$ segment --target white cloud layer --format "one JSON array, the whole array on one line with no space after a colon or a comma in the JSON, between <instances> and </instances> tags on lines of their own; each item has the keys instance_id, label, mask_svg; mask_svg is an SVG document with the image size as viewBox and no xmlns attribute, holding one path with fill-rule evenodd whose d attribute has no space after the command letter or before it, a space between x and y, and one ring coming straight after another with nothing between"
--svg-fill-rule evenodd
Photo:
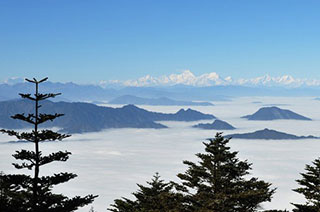
<instances>
[{"instance_id":1,"label":"white cloud layer","mask_svg":"<svg viewBox=\"0 0 320 212\"><path fill-rule=\"evenodd\" d=\"M91 193L99 196L92 205L97 212L105 212L114 199L125 197L132 199L131 193L138 189L135 183L146 184L155 172L159 172L163 180L181 182L175 175L185 172L187 167L182 163L183 160L198 161L194 154L204 151L203 141L207 138L213 137L216 131L212 130L203 130L190 127L195 124L204 122L169 122L162 122L170 128L164 129L111 129L100 132L80 134L76 134L62 142L45 142L40 145L44 155L61 150L70 150L73 154L66 163L54 163L44 167L40 174L49 175L59 172L73 172L79 176L71 181L55 188L55 192L60 192L71 197L77 195L83 196ZM232 151L239 151L238 157L242 160L247 160L253 164L251 172L253 176L271 183L273 188L277 188L276 194L270 203L264 204L264 209L292 209L290 202L299 203L304 201L303 197L292 190L298 186L295 180L301 178L299 173L304 171L305 164L309 164L319 156L320 141L311 139L299 140L249 140L233 139L229 143ZM273 97L248 97L220 103L212 107L190 107L194 109L206 113L210 113L239 128L233 131L225 131L223 134L251 132L267 128L297 135L309 135L320 136L319 127L320 123L319 102L309 98L295 98ZM315 121L300 121L284 120L251 122L238 117L253 113L262 105L276 103L288 106L284 107L311 118ZM33 150L32 143L12 144L4 143L15 139L0 133L0 171L7 173L17 173L16 169L11 165L15 160L11 155L19 148ZM152 111L169 112L176 112L179 107L171 106L160 107L154 106L143 107ZM89 212L90 206L76 211L79 212ZM261 104L253 104L252 101L259 101Z\"/></svg>"},{"instance_id":2,"label":"white cloud layer","mask_svg":"<svg viewBox=\"0 0 320 212\"><path fill-rule=\"evenodd\" d=\"M320 80L316 79L305 79L295 78L289 75L286 75L274 77L267 74L267 75L262 76L254 78L244 78L234 79L230 76L225 77L221 77L218 73L214 72L204 74L197 76L189 70L185 70L178 74L165 75L158 77L156 77L149 75L136 79L133 79L124 81L114 80L106 82L106 81L101 82L101 85L104 86L110 84L120 84L124 86L134 86L138 87L149 86L165 86L180 85L199 86L197 87L220 85L236 85L259 86L282 86L289 87L312 86L320 86Z\"/></svg>"}]
</instances>

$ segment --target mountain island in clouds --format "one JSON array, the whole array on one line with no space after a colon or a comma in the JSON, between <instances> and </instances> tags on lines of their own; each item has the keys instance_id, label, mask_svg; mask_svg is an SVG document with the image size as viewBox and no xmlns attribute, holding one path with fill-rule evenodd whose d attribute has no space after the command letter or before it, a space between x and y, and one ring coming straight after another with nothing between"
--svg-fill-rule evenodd
<instances>
[{"instance_id":1,"label":"mountain island in clouds","mask_svg":"<svg viewBox=\"0 0 320 212\"><path fill-rule=\"evenodd\" d=\"M272 106L274 107L264 107L258 110L258 111L251 115L247 115L240 118L245 118L249 120L271 120L284 119L303 120L311 120L310 118L306 117L286 109L281 109L278 107Z\"/></svg>"},{"instance_id":2,"label":"mountain island in clouds","mask_svg":"<svg viewBox=\"0 0 320 212\"><path fill-rule=\"evenodd\" d=\"M305 136L298 136L281 132L275 130L267 129L267 128L263 130L259 130L251 133L235 134L226 135L225 137L229 138L242 139L255 139L274 140L291 140L310 139L319 139L319 137L311 136L313 135Z\"/></svg>"},{"instance_id":3,"label":"mountain island in clouds","mask_svg":"<svg viewBox=\"0 0 320 212\"><path fill-rule=\"evenodd\" d=\"M209 130L232 130L236 129L235 127L224 121L220 120L216 120L212 123L208 123L204 124L202 123L192 126L195 128L197 128Z\"/></svg>"}]
</instances>

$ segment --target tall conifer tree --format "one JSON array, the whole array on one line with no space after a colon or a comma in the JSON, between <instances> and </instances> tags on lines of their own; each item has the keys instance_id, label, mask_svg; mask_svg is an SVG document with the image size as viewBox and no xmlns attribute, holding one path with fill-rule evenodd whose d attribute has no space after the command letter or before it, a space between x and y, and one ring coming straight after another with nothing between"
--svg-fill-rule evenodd
<instances>
[{"instance_id":1,"label":"tall conifer tree","mask_svg":"<svg viewBox=\"0 0 320 212\"><path fill-rule=\"evenodd\" d=\"M312 165L306 165L305 169L306 171L305 173L301 173L302 177L302 179L297 180L298 183L301 187L293 190L296 192L302 194L306 198L307 202L304 204L293 204L295 207L294 212L319 212L320 210L320 158L319 158L312 162Z\"/></svg>"},{"instance_id":2,"label":"tall conifer tree","mask_svg":"<svg viewBox=\"0 0 320 212\"><path fill-rule=\"evenodd\" d=\"M225 139L221 133L217 133L215 138L209 139L208 143L204 142L205 148L205 153L200 153L196 154L200 161L197 164L190 161L183 161L188 167L185 173L178 174L178 177L182 180L182 184L177 184L176 186L177 190L184 194L184 203L186 211L195 212L247 212L258 211L261 202L270 201L275 189L270 189L271 184L253 177L249 179L248 175L252 165L246 161L240 161L237 157L237 152L231 152L229 147L227 145L230 139Z\"/></svg>"},{"instance_id":3,"label":"tall conifer tree","mask_svg":"<svg viewBox=\"0 0 320 212\"><path fill-rule=\"evenodd\" d=\"M52 121L57 118L63 116L63 114L45 114L38 112L41 106L40 102L47 99L55 97L61 93L55 94L51 93L43 94L39 93L39 84L47 80L47 77L39 81L34 78L33 80L27 79L25 80L34 84L36 88L35 94L20 94L21 98L35 102L34 113L27 114L17 114L11 117L26 122L33 126L32 132L19 132L12 130L8 130L2 129L1 132L15 137L19 140L24 140L34 144L34 151L20 150L13 154L14 159L24 161L21 163L13 163L14 167L18 169L24 169L33 170L33 176L29 175L1 175L1 180L3 187L3 196L1 200L3 202L2 211L11 212L68 212L73 211L92 202L96 196L90 195L83 197L77 196L70 199L62 194L51 193L53 186L69 181L78 175L71 173L59 173L52 176L40 176L40 167L56 161L66 162L72 153L67 151L60 151L52 153L48 155L43 155L40 149L40 143L47 141L60 141L70 136L66 134L61 134L48 129L39 130L40 125L48 121Z\"/></svg>"}]
</instances>

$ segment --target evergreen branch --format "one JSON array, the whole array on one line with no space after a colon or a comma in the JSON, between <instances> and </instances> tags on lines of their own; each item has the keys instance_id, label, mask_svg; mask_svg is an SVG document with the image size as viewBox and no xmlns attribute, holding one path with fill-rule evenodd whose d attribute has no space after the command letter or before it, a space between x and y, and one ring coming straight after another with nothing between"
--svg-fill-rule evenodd
<instances>
[{"instance_id":1,"label":"evergreen branch","mask_svg":"<svg viewBox=\"0 0 320 212\"><path fill-rule=\"evenodd\" d=\"M70 211L75 211L80 207L82 207L89 204L93 202L96 197L98 197L98 195L88 195L84 197L77 196L71 199L66 199L68 200L63 201L63 205L64 205L63 209L67 208L69 212Z\"/></svg>"},{"instance_id":2,"label":"evergreen branch","mask_svg":"<svg viewBox=\"0 0 320 212\"><path fill-rule=\"evenodd\" d=\"M20 133L19 137L17 137L18 139L25 140L32 142L35 142L35 134L33 130L31 133L25 132Z\"/></svg>"},{"instance_id":3,"label":"evergreen branch","mask_svg":"<svg viewBox=\"0 0 320 212\"><path fill-rule=\"evenodd\" d=\"M12 116L11 117L11 118L16 119L17 119L27 122L31 124L35 124L35 120L34 122L35 117L34 114L28 114L28 116L25 116L23 112L22 114L16 114Z\"/></svg>"},{"instance_id":4,"label":"evergreen branch","mask_svg":"<svg viewBox=\"0 0 320 212\"><path fill-rule=\"evenodd\" d=\"M43 100L50 98L53 98L59 95L61 95L61 93L54 93L56 94L52 93L44 94L39 93L35 95L36 99L40 101Z\"/></svg>"},{"instance_id":5,"label":"evergreen branch","mask_svg":"<svg viewBox=\"0 0 320 212\"><path fill-rule=\"evenodd\" d=\"M23 162L25 163L20 164L22 165L16 163L12 163L13 166L17 169L21 169L26 168L30 170L32 170L32 168L36 165L32 163L30 164Z\"/></svg>"},{"instance_id":6,"label":"evergreen branch","mask_svg":"<svg viewBox=\"0 0 320 212\"><path fill-rule=\"evenodd\" d=\"M49 120L52 121L56 118L63 116L65 114L60 114L54 113L56 114L51 115L53 114L40 114L38 120L38 124L44 123L45 122Z\"/></svg>"},{"instance_id":7,"label":"evergreen branch","mask_svg":"<svg viewBox=\"0 0 320 212\"><path fill-rule=\"evenodd\" d=\"M20 160L27 160L31 162L33 164L35 164L35 162L37 158L37 156L35 152L34 151L22 150L20 151L16 151L16 153L12 155L15 159ZM41 152L40 151L39 156L41 156Z\"/></svg>"},{"instance_id":8,"label":"evergreen branch","mask_svg":"<svg viewBox=\"0 0 320 212\"><path fill-rule=\"evenodd\" d=\"M9 174L7 175L3 175L1 176L2 180L10 186L9 188L15 191L19 190L20 187L25 188L29 188L32 181L31 177L27 175L19 174Z\"/></svg>"},{"instance_id":9,"label":"evergreen branch","mask_svg":"<svg viewBox=\"0 0 320 212\"><path fill-rule=\"evenodd\" d=\"M52 176L45 176L41 177L39 182L40 182L43 187L52 187L53 185L57 185L68 181L78 176L76 174L64 172L64 173L55 174Z\"/></svg>"},{"instance_id":10,"label":"evergreen branch","mask_svg":"<svg viewBox=\"0 0 320 212\"><path fill-rule=\"evenodd\" d=\"M34 101L36 101L36 99L32 97L31 98L31 94L27 94L19 93L19 94L22 98L27 99Z\"/></svg>"},{"instance_id":11,"label":"evergreen branch","mask_svg":"<svg viewBox=\"0 0 320 212\"><path fill-rule=\"evenodd\" d=\"M92 203L97 196L89 195L88 195L84 197L77 196L73 198L70 199L62 195L55 194L49 193L51 194L46 194L46 198L42 201L46 203L46 205L43 209L47 212L68 212L75 211L80 207L82 207L88 204Z\"/></svg>"},{"instance_id":12,"label":"evergreen branch","mask_svg":"<svg viewBox=\"0 0 320 212\"><path fill-rule=\"evenodd\" d=\"M67 134L62 134L55 132L54 132L51 130L43 130L39 132L38 131L37 137L38 141L47 141L45 140L52 141L58 140L60 141L66 138L72 136ZM28 132L24 132L20 133L13 130L10 130L0 129L0 133L1 132L10 136L15 136L17 139L22 140L26 140L30 142L35 142L36 137L35 136L35 132L33 131L29 133Z\"/></svg>"},{"instance_id":13,"label":"evergreen branch","mask_svg":"<svg viewBox=\"0 0 320 212\"><path fill-rule=\"evenodd\" d=\"M44 165L50 163L54 161L63 161L63 162L68 160L69 159L69 155L71 155L71 152L64 151L66 152L58 151L60 152L53 153L47 156L45 156L41 157L39 165Z\"/></svg>"},{"instance_id":14,"label":"evergreen branch","mask_svg":"<svg viewBox=\"0 0 320 212\"><path fill-rule=\"evenodd\" d=\"M55 132L54 132L51 130L42 130L42 131L38 133L38 137L39 141L46 141L44 140L53 141L58 140L60 141L65 138L72 136L67 134L62 134Z\"/></svg>"},{"instance_id":15,"label":"evergreen branch","mask_svg":"<svg viewBox=\"0 0 320 212\"><path fill-rule=\"evenodd\" d=\"M11 134L15 136L20 140L26 140L31 142L35 142L35 137L33 132L30 133L26 132L19 133L19 132L18 132L13 131L9 133L13 133ZM12 135L10 134L8 133L8 135Z\"/></svg>"},{"instance_id":16,"label":"evergreen branch","mask_svg":"<svg viewBox=\"0 0 320 212\"><path fill-rule=\"evenodd\" d=\"M8 134L10 136L14 136L19 140L26 140L30 142L34 142L34 133L25 133L27 132L20 133L13 130L10 130L0 129L0 133L1 132L4 134Z\"/></svg>"},{"instance_id":17,"label":"evergreen branch","mask_svg":"<svg viewBox=\"0 0 320 212\"><path fill-rule=\"evenodd\" d=\"M13 130L10 130L0 129L0 132L4 134L8 134L10 136L14 136L21 135L19 133Z\"/></svg>"}]
</instances>

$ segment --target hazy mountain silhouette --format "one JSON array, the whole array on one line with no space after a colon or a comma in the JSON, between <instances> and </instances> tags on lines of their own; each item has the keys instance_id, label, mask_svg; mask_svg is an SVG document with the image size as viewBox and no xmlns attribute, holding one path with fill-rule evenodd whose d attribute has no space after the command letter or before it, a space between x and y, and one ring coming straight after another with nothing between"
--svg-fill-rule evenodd
<instances>
[{"instance_id":1,"label":"hazy mountain silhouette","mask_svg":"<svg viewBox=\"0 0 320 212\"><path fill-rule=\"evenodd\" d=\"M171 99L166 97L154 98L144 98L131 95L126 95L115 98L107 103L111 104L126 104L145 105L152 105L171 106L212 106L213 104L209 102L202 102L184 101L180 101Z\"/></svg>"},{"instance_id":2,"label":"hazy mountain silhouette","mask_svg":"<svg viewBox=\"0 0 320 212\"><path fill-rule=\"evenodd\" d=\"M64 93L62 97L57 98L58 101L108 101L117 97L125 95L129 95L138 96L144 98L155 98L166 97L172 99L181 99L187 101L223 101L230 100L231 97L250 96L318 96L320 89L308 88L303 87L299 88L292 88L288 89L284 87L252 87L229 85L222 85L199 87L184 85L163 86L145 87L134 87L112 86L108 86L104 88L97 85L91 84L83 85L70 82L66 83L54 82L47 81L41 87L41 92L59 92ZM22 91L28 93L33 92L32 87L29 83L20 83L10 84L4 83L0 83L0 90L1 98L4 100L19 98L17 94Z\"/></svg>"},{"instance_id":3,"label":"hazy mountain silhouette","mask_svg":"<svg viewBox=\"0 0 320 212\"><path fill-rule=\"evenodd\" d=\"M281 109L277 107L273 106L274 107L264 107L259 109L258 111L251 115L247 115L240 118L245 118L249 120L267 120L286 119L305 120L311 120L311 119L298 114L286 109Z\"/></svg>"},{"instance_id":4,"label":"hazy mountain silhouette","mask_svg":"<svg viewBox=\"0 0 320 212\"><path fill-rule=\"evenodd\" d=\"M291 139L295 140L300 139L319 139L319 137L315 137L310 135L308 136L298 136L277 131L268 129L266 128L267 129L257 131L250 133L236 134L226 135L225 137L231 138L229 137L240 139L259 139L274 140L278 140Z\"/></svg>"},{"instance_id":5,"label":"hazy mountain silhouette","mask_svg":"<svg viewBox=\"0 0 320 212\"><path fill-rule=\"evenodd\" d=\"M228 123L224 121L219 120L215 120L213 123L209 123L205 124L201 123L193 126L195 128L208 129L208 130L212 129L217 130L232 130L237 128L234 127Z\"/></svg>"},{"instance_id":6,"label":"hazy mountain silhouette","mask_svg":"<svg viewBox=\"0 0 320 212\"><path fill-rule=\"evenodd\" d=\"M40 110L41 113L62 113L66 115L52 122L42 126L45 127L59 127L64 131L70 133L77 133L98 131L109 128L165 128L167 127L154 121L166 121L170 120L175 121L195 121L205 119L215 119L214 115L205 114L189 109L188 110L180 109L177 113L171 114L152 112L139 108L133 105L129 105L119 108L103 107L88 103L80 103L58 102L44 101ZM12 119L9 117L17 113L33 113L34 105L29 100L12 100L8 101L0 102L0 128L15 129L19 129L28 127L30 126L20 121Z\"/></svg>"}]
</instances>

